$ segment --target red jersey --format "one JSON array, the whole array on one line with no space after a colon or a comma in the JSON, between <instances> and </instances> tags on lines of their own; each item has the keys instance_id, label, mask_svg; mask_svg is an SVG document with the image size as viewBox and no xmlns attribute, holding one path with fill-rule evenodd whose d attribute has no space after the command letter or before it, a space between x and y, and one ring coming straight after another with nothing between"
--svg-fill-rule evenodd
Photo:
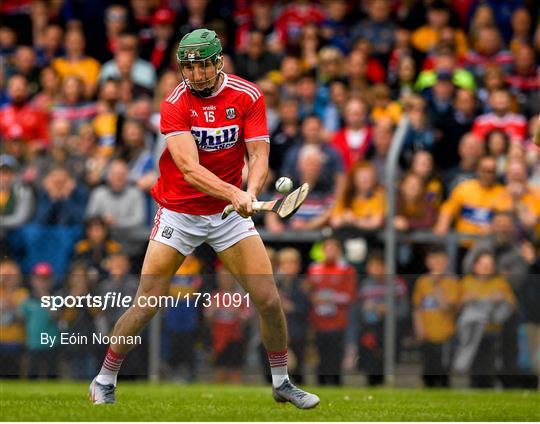
<instances>
[{"instance_id":1,"label":"red jersey","mask_svg":"<svg viewBox=\"0 0 540 424\"><path fill-rule=\"evenodd\" d=\"M496 129L500 129L506 132L510 138L511 141L523 141L527 134L527 121L524 116L513 113L508 113L501 117L493 113L489 113L478 116L475 120L471 131L479 138L483 141L489 132Z\"/></svg>"},{"instance_id":2,"label":"red jersey","mask_svg":"<svg viewBox=\"0 0 540 424\"><path fill-rule=\"evenodd\" d=\"M246 148L245 143L258 140L269 142L264 95L256 85L236 76L225 74L222 85L212 96L205 98L194 96L182 81L161 104L161 117L160 128L165 138L188 132L192 134L198 146L199 163L224 181L240 188L242 181L242 173ZM166 147L159 161L160 176L151 190L152 197L163 207L177 212L198 215L208 215L220 213L228 203L201 192L185 181L182 174L174 162L171 154Z\"/></svg>"},{"instance_id":3,"label":"red jersey","mask_svg":"<svg viewBox=\"0 0 540 424\"><path fill-rule=\"evenodd\" d=\"M342 331L346 329L348 322L348 315L350 306L355 299L356 287L356 283L355 279L356 275L354 268L349 265L341 263L330 265L323 263L316 263L311 265L308 270L308 281L313 300L318 299L313 304L310 314L311 321L315 330L320 331Z\"/></svg>"},{"instance_id":4,"label":"red jersey","mask_svg":"<svg viewBox=\"0 0 540 424\"><path fill-rule=\"evenodd\" d=\"M22 105L9 104L0 109L0 139L9 140L22 139L27 142L37 143L46 146L48 142L48 122L46 113L34 107L31 103L27 102Z\"/></svg>"}]
</instances>

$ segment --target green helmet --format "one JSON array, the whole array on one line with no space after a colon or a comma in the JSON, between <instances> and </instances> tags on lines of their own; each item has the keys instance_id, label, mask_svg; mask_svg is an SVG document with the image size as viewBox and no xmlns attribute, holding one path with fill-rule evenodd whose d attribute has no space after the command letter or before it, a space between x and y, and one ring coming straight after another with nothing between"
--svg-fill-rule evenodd
<instances>
[{"instance_id":1,"label":"green helmet","mask_svg":"<svg viewBox=\"0 0 540 424\"><path fill-rule=\"evenodd\" d=\"M204 28L195 30L185 35L180 42L177 53L177 60L180 62L205 60L211 57L214 63L221 54L222 50L221 43L215 31L209 30Z\"/></svg>"},{"instance_id":2,"label":"green helmet","mask_svg":"<svg viewBox=\"0 0 540 424\"><path fill-rule=\"evenodd\" d=\"M223 66L221 59L222 47L219 39L214 31L206 29L197 29L185 35L180 41L177 53L177 59L180 65L181 74L184 81L194 95L201 97L209 97L213 92L219 79ZM206 79L205 83L211 83L213 84L202 89L197 89L193 84L192 78L195 78L192 72L190 77L188 72L193 71L194 62L203 62L206 76L206 62L209 58L214 66L216 66L215 75ZM186 68L187 76L184 75L184 68Z\"/></svg>"}]
</instances>

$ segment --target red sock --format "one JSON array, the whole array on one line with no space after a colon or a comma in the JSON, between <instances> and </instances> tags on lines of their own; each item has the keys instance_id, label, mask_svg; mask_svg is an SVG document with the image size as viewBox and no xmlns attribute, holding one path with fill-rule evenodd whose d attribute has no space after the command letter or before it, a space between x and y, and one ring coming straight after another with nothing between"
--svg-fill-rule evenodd
<instances>
[{"instance_id":1,"label":"red sock","mask_svg":"<svg viewBox=\"0 0 540 424\"><path fill-rule=\"evenodd\" d=\"M267 351L272 377L273 387L279 387L284 381L288 379L287 365L288 355L288 350L286 349L282 351Z\"/></svg>"}]
</instances>

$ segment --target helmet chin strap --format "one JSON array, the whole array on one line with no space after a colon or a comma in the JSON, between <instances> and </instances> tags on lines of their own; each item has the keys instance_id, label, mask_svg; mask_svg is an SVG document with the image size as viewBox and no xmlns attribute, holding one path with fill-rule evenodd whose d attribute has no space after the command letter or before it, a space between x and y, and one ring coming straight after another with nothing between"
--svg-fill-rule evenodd
<instances>
[{"instance_id":1,"label":"helmet chin strap","mask_svg":"<svg viewBox=\"0 0 540 424\"><path fill-rule=\"evenodd\" d=\"M224 66L222 56L217 60L221 63L221 67L217 68L216 66L216 74L214 78L214 84L210 87L206 87L201 90L197 90L190 80L184 77L182 72L182 77L189 88L192 94L199 97L204 98L211 96L215 90L217 85ZM210 79L205 81L208 82L212 80Z\"/></svg>"}]
</instances>

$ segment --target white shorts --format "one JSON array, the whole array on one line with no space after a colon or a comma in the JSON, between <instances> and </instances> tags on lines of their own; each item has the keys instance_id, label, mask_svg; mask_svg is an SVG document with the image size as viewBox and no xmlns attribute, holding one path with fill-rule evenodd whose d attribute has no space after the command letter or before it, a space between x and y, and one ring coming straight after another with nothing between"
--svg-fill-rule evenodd
<instances>
[{"instance_id":1,"label":"white shorts","mask_svg":"<svg viewBox=\"0 0 540 424\"><path fill-rule=\"evenodd\" d=\"M216 252L220 252L230 247L246 237L259 235L251 218L243 218L235 212L231 213L226 219L221 220L221 213L210 215L192 215L169 210L160 206L154 218L154 226L150 235L150 240L154 240L172 247L185 256L189 255L200 245L206 241Z\"/></svg>"}]
</instances>

